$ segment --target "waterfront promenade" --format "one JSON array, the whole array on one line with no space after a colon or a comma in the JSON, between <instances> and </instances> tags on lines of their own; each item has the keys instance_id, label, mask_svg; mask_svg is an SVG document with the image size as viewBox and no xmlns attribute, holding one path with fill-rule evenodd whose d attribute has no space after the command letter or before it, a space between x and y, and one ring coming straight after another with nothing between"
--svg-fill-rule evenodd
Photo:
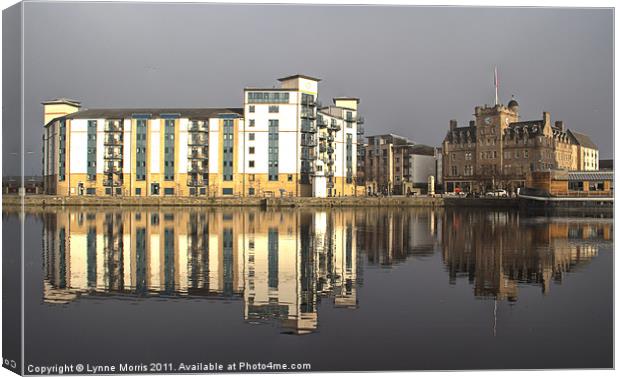
<instances>
[{"instance_id":1,"label":"waterfront promenade","mask_svg":"<svg viewBox=\"0 0 620 377\"><path fill-rule=\"evenodd\" d=\"M107 197L73 196L67 197L44 195L25 195L23 204L28 207L65 206L137 207L177 207L192 206L221 207L236 206L240 207L249 206L276 207L442 207L455 206L518 208L518 199L508 198L469 198L416 196L416 197L395 196L383 197L343 197L321 198L299 197L268 198L248 197L136 197ZM20 206L21 202L19 195L2 195L3 206L8 207Z\"/></svg>"}]
</instances>

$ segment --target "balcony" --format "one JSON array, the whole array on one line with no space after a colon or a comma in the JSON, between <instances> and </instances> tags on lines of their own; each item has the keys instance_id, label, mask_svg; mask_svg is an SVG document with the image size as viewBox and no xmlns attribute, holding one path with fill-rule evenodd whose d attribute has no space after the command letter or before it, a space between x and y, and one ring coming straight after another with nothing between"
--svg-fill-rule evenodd
<instances>
[{"instance_id":1,"label":"balcony","mask_svg":"<svg viewBox=\"0 0 620 377\"><path fill-rule=\"evenodd\" d=\"M328 166L329 165L334 165L335 162L334 159L330 158L328 158L326 162Z\"/></svg>"},{"instance_id":2,"label":"balcony","mask_svg":"<svg viewBox=\"0 0 620 377\"><path fill-rule=\"evenodd\" d=\"M111 160L121 160L123 157L122 152L118 151L118 152L117 151L113 152L104 154L104 159Z\"/></svg>"},{"instance_id":3,"label":"balcony","mask_svg":"<svg viewBox=\"0 0 620 377\"><path fill-rule=\"evenodd\" d=\"M327 141L330 142L334 142L335 139L334 136L330 135L328 136L327 137Z\"/></svg>"},{"instance_id":4,"label":"balcony","mask_svg":"<svg viewBox=\"0 0 620 377\"><path fill-rule=\"evenodd\" d=\"M111 165L107 165L109 166L104 166L103 172L105 173L103 174L122 174L122 168L121 166Z\"/></svg>"},{"instance_id":5,"label":"balcony","mask_svg":"<svg viewBox=\"0 0 620 377\"><path fill-rule=\"evenodd\" d=\"M301 132L310 133L316 133L317 131L316 127L312 126L303 127L301 128Z\"/></svg>"},{"instance_id":6,"label":"balcony","mask_svg":"<svg viewBox=\"0 0 620 377\"><path fill-rule=\"evenodd\" d=\"M317 144L315 140L313 139L305 139L307 140L302 139L301 144L302 146L311 147L315 147Z\"/></svg>"},{"instance_id":7,"label":"balcony","mask_svg":"<svg viewBox=\"0 0 620 377\"><path fill-rule=\"evenodd\" d=\"M330 126L330 130L337 132L341 130L341 126L340 125L336 123L332 123Z\"/></svg>"},{"instance_id":8,"label":"balcony","mask_svg":"<svg viewBox=\"0 0 620 377\"><path fill-rule=\"evenodd\" d=\"M203 151L190 151L188 154L188 159L194 159L199 160L208 159L208 154Z\"/></svg>"},{"instance_id":9,"label":"balcony","mask_svg":"<svg viewBox=\"0 0 620 377\"><path fill-rule=\"evenodd\" d=\"M188 131L190 132L208 132L208 126L206 122L193 122L189 124Z\"/></svg>"},{"instance_id":10,"label":"balcony","mask_svg":"<svg viewBox=\"0 0 620 377\"><path fill-rule=\"evenodd\" d=\"M302 111L301 114L301 118L310 119L316 119L316 113L315 115L314 111Z\"/></svg>"},{"instance_id":11,"label":"balcony","mask_svg":"<svg viewBox=\"0 0 620 377\"><path fill-rule=\"evenodd\" d=\"M112 145L110 146L118 145L122 145L123 143L123 139L120 137L105 137L104 140L104 145Z\"/></svg>"},{"instance_id":12,"label":"balcony","mask_svg":"<svg viewBox=\"0 0 620 377\"><path fill-rule=\"evenodd\" d=\"M334 152L334 148L330 146L328 146L327 149L327 153L329 154L333 154Z\"/></svg>"},{"instance_id":13,"label":"balcony","mask_svg":"<svg viewBox=\"0 0 620 377\"><path fill-rule=\"evenodd\" d=\"M206 186L207 184L205 180L197 179L188 179L187 182L187 186L191 187Z\"/></svg>"},{"instance_id":14,"label":"balcony","mask_svg":"<svg viewBox=\"0 0 620 377\"><path fill-rule=\"evenodd\" d=\"M208 138L206 137L190 137L188 141L188 145L191 146L204 146L208 144Z\"/></svg>"},{"instance_id":15,"label":"balcony","mask_svg":"<svg viewBox=\"0 0 620 377\"><path fill-rule=\"evenodd\" d=\"M122 186L122 181L118 180L112 180L108 179L103 181L103 185L107 187L118 187Z\"/></svg>"},{"instance_id":16,"label":"balcony","mask_svg":"<svg viewBox=\"0 0 620 377\"><path fill-rule=\"evenodd\" d=\"M320 153L324 153L326 150L327 149L325 145L324 144L320 144L319 147L319 151Z\"/></svg>"},{"instance_id":17,"label":"balcony","mask_svg":"<svg viewBox=\"0 0 620 377\"><path fill-rule=\"evenodd\" d=\"M326 134L320 134L318 135L319 139L320 140L324 140L328 137L327 136Z\"/></svg>"},{"instance_id":18,"label":"balcony","mask_svg":"<svg viewBox=\"0 0 620 377\"><path fill-rule=\"evenodd\" d=\"M195 174L203 174L208 173L208 170L206 165L193 164L188 167L188 173Z\"/></svg>"},{"instance_id":19,"label":"balcony","mask_svg":"<svg viewBox=\"0 0 620 377\"><path fill-rule=\"evenodd\" d=\"M317 122L317 126L320 128L326 128L327 126L327 122L322 118L318 118L316 122Z\"/></svg>"},{"instance_id":20,"label":"balcony","mask_svg":"<svg viewBox=\"0 0 620 377\"><path fill-rule=\"evenodd\" d=\"M364 127L360 124L358 124L357 129L357 134L360 135L364 134Z\"/></svg>"},{"instance_id":21,"label":"balcony","mask_svg":"<svg viewBox=\"0 0 620 377\"><path fill-rule=\"evenodd\" d=\"M316 159L316 157L312 154L308 153L306 154L302 154L301 156L301 160L307 160L311 161Z\"/></svg>"},{"instance_id":22,"label":"balcony","mask_svg":"<svg viewBox=\"0 0 620 377\"><path fill-rule=\"evenodd\" d=\"M302 106L306 106L313 107L317 106L317 104L315 100L303 100L302 98L301 104Z\"/></svg>"},{"instance_id":23,"label":"balcony","mask_svg":"<svg viewBox=\"0 0 620 377\"><path fill-rule=\"evenodd\" d=\"M122 132L123 130L123 128L120 122L120 121L116 122L107 122L104 127L104 132Z\"/></svg>"}]
</instances>

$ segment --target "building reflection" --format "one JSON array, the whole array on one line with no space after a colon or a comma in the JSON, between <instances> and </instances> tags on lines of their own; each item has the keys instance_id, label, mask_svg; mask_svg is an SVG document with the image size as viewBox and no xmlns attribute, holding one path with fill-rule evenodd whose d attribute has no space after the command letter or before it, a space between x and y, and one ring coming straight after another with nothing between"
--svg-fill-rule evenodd
<instances>
[{"instance_id":1,"label":"building reflection","mask_svg":"<svg viewBox=\"0 0 620 377\"><path fill-rule=\"evenodd\" d=\"M436 268L434 262L440 255L453 285L460 278L467 278L472 285L475 296L516 301L520 284L537 284L547 295L552 281L561 281L566 274L589 262L598 252L599 245L613 242L613 219L581 219L530 217L514 212L495 211L367 208L362 209L294 210L226 209L91 209L46 210L37 212L43 221L44 302L67 303L83 297L111 296L222 299L243 301L243 318L250 323L276 322L289 334L309 334L318 328L318 305L323 301L338 308L357 309L358 291L363 283L363 270L370 265L393 267L403 263L428 263L428 268ZM417 276L412 276L410 284L425 284Z\"/></svg>"},{"instance_id":2,"label":"building reflection","mask_svg":"<svg viewBox=\"0 0 620 377\"><path fill-rule=\"evenodd\" d=\"M296 334L310 333L317 328L317 303L323 298L329 298L336 307L357 308L356 280L358 271L355 221L353 213L334 211L327 212L267 211L250 209L225 211L175 210L141 210L96 211L71 210L43 213L44 232L43 237L45 275L44 300L50 303L66 303L85 295L124 295L148 297L153 296L172 298L193 297L244 300L244 318L250 322L277 320L286 330Z\"/></svg>"},{"instance_id":3,"label":"building reflection","mask_svg":"<svg viewBox=\"0 0 620 377\"><path fill-rule=\"evenodd\" d=\"M518 285L540 285L543 294L549 294L551 281L560 282L565 274L574 270L587 263L598 254L599 246L606 243L613 246L613 219L577 218L559 218L553 219L524 216L518 212L465 211L445 210L442 235L442 256L448 272L451 285L459 278L467 278L474 287L475 297L488 297L502 300L517 301Z\"/></svg>"}]
</instances>

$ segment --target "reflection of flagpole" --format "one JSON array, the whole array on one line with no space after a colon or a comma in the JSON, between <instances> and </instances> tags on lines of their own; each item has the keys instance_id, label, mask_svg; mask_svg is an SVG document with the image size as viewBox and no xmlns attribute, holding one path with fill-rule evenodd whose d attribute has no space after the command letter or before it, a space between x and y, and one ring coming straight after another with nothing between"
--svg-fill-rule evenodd
<instances>
[{"instance_id":1,"label":"reflection of flagpole","mask_svg":"<svg viewBox=\"0 0 620 377\"><path fill-rule=\"evenodd\" d=\"M496 336L496 332L497 318L497 297L495 297L494 300L494 319L493 332L493 336Z\"/></svg>"},{"instance_id":2,"label":"reflection of flagpole","mask_svg":"<svg viewBox=\"0 0 620 377\"><path fill-rule=\"evenodd\" d=\"M497 105L499 104L498 93L498 88L499 84L497 71L497 67L495 65L494 73L494 77L495 95L495 105Z\"/></svg>"}]
</instances>

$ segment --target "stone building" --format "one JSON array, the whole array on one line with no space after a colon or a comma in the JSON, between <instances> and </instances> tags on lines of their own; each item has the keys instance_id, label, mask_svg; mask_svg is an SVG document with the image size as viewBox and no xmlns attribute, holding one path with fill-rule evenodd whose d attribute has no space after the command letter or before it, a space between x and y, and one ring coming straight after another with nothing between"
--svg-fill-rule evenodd
<instances>
[{"instance_id":1,"label":"stone building","mask_svg":"<svg viewBox=\"0 0 620 377\"><path fill-rule=\"evenodd\" d=\"M443 142L443 176L446 192L462 191L467 192L483 192L495 188L502 188L512 191L524 186L530 172L553 169L578 170L596 170L599 164L591 162L594 158L598 159L598 150L588 137L566 129L562 121L551 122L551 115L547 112L543 113L542 119L524 121L519 118L519 104L513 99L506 105L500 104L475 108L474 119L466 127L459 127L456 120L450 120L450 128Z\"/></svg>"}]
</instances>

